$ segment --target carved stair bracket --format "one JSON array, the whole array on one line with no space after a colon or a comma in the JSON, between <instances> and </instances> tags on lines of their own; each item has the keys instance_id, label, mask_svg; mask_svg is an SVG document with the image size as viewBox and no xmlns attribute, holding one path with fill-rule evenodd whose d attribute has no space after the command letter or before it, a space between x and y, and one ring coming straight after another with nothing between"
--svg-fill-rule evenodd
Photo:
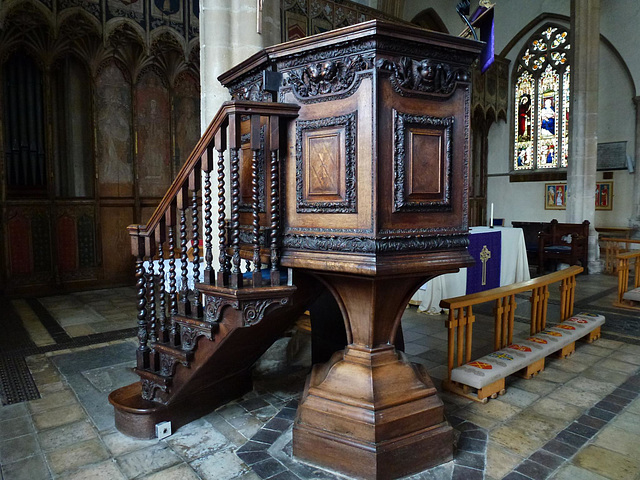
<instances>
[{"instance_id":1,"label":"carved stair bracket","mask_svg":"<svg viewBox=\"0 0 640 480\"><path fill-rule=\"evenodd\" d=\"M277 308L289 305L296 287L292 286L263 287L259 289L233 289L210 286L202 284L201 286L205 291L206 296L205 321L212 325L220 321L224 308L228 306L242 313L242 326L247 327L258 324L264 317L266 312L269 307Z\"/></svg>"},{"instance_id":2,"label":"carved stair bracket","mask_svg":"<svg viewBox=\"0 0 640 480\"><path fill-rule=\"evenodd\" d=\"M279 307L287 305L289 302L289 297L284 297L282 298L272 298L254 301L250 301L242 302L243 322L243 326L251 326L257 324L263 319L265 312L270 305L275 305Z\"/></svg>"},{"instance_id":3,"label":"carved stair bracket","mask_svg":"<svg viewBox=\"0 0 640 480\"><path fill-rule=\"evenodd\" d=\"M451 94L455 89L456 81L469 81L470 75L468 68L452 68L449 64L434 61L430 59L417 60L407 57L401 57L399 61L393 61L386 59L379 59L376 66L381 70L392 73L390 80L395 90L400 94L409 93L421 93L445 95Z\"/></svg>"},{"instance_id":4,"label":"carved stair bracket","mask_svg":"<svg viewBox=\"0 0 640 480\"><path fill-rule=\"evenodd\" d=\"M181 361L175 356L169 353L163 352L159 354L160 360L160 375L168 377L172 376L174 373L174 367L179 361L183 366L188 367L189 363L186 361Z\"/></svg>"},{"instance_id":5,"label":"carved stair bracket","mask_svg":"<svg viewBox=\"0 0 640 480\"><path fill-rule=\"evenodd\" d=\"M142 399L157 402L162 404L166 404L167 400L167 396L168 386L166 383L157 381L149 378L141 378L142 395Z\"/></svg>"},{"instance_id":6,"label":"carved stair bracket","mask_svg":"<svg viewBox=\"0 0 640 480\"><path fill-rule=\"evenodd\" d=\"M238 301L234 298L226 298L215 296L207 296L205 311L205 321L211 324L219 322L221 317L222 312L225 306L230 306L238 311L239 307Z\"/></svg>"}]
</instances>

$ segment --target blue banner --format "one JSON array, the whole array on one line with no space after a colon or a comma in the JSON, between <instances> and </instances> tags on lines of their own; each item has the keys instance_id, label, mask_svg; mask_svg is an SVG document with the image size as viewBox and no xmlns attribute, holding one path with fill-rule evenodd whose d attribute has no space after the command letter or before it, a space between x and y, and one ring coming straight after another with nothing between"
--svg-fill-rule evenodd
<instances>
[{"instance_id":1,"label":"blue banner","mask_svg":"<svg viewBox=\"0 0 640 480\"><path fill-rule=\"evenodd\" d=\"M501 254L501 234L498 230L493 232L479 233L469 235L469 244L468 251L475 261L475 265L467 269L467 278L466 293L469 294L490 289L495 288L500 286Z\"/></svg>"}]
</instances>

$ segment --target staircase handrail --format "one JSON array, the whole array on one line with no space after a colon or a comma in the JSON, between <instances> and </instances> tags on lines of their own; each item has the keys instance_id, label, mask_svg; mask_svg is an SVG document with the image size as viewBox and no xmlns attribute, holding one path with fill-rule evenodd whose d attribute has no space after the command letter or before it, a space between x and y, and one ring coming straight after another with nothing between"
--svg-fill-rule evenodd
<instances>
[{"instance_id":1,"label":"staircase handrail","mask_svg":"<svg viewBox=\"0 0 640 480\"><path fill-rule=\"evenodd\" d=\"M292 118L297 116L300 106L295 104L272 102L238 101L226 101L221 107L192 151L149 220L146 224L133 224L126 227L131 236L148 237L152 235L172 203L176 198L191 174L211 145L218 130L228 124L228 119L230 114L249 115L279 115Z\"/></svg>"}]
</instances>

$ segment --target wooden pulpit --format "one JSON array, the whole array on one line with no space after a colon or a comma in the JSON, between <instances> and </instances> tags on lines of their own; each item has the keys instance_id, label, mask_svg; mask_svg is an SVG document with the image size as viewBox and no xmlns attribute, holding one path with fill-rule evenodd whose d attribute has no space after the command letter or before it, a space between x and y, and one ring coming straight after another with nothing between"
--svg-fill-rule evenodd
<instances>
[{"instance_id":1,"label":"wooden pulpit","mask_svg":"<svg viewBox=\"0 0 640 480\"><path fill-rule=\"evenodd\" d=\"M297 458L359 478L376 479L398 478L452 459L452 430L445 418L443 405L424 367L412 363L394 348L393 341L406 305L419 286L432 277L471 265L467 247L468 164L470 129L470 67L483 44L471 40L380 21L373 21L267 48L219 78L237 100L276 101L300 105L299 115L281 135L288 148L280 171L282 190L282 266L302 269L318 278L333 294L343 315L348 344L344 351L336 352L328 363L315 366L307 382L293 430L293 452Z\"/></svg>"}]
</instances>

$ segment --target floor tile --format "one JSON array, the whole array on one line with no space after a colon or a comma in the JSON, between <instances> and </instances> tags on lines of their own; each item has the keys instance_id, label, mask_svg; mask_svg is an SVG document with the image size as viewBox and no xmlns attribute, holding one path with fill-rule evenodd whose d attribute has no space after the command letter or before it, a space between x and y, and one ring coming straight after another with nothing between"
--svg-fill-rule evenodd
<instances>
[{"instance_id":1,"label":"floor tile","mask_svg":"<svg viewBox=\"0 0 640 480\"><path fill-rule=\"evenodd\" d=\"M198 480L202 477L198 476L190 465L183 463L158 472L141 478L144 480Z\"/></svg>"},{"instance_id":2,"label":"floor tile","mask_svg":"<svg viewBox=\"0 0 640 480\"><path fill-rule=\"evenodd\" d=\"M578 467L591 471L608 478L619 480L630 480L635 478L640 472L640 466L630 460L625 456L607 449L593 445L589 445L583 449L574 457L573 462Z\"/></svg>"},{"instance_id":3,"label":"floor tile","mask_svg":"<svg viewBox=\"0 0 640 480\"><path fill-rule=\"evenodd\" d=\"M523 460L522 456L518 455L511 450L493 441L490 441L487 446L486 459L486 474L498 479L502 478L514 468Z\"/></svg>"},{"instance_id":4,"label":"floor tile","mask_svg":"<svg viewBox=\"0 0 640 480\"><path fill-rule=\"evenodd\" d=\"M66 473L63 478L66 480L125 480L126 477L124 476L113 459L110 459L103 462L82 467L70 473Z\"/></svg>"},{"instance_id":5,"label":"floor tile","mask_svg":"<svg viewBox=\"0 0 640 480\"><path fill-rule=\"evenodd\" d=\"M86 418L85 410L78 404L53 409L37 414L33 414L33 422L37 430L40 431L76 422Z\"/></svg>"},{"instance_id":6,"label":"floor tile","mask_svg":"<svg viewBox=\"0 0 640 480\"><path fill-rule=\"evenodd\" d=\"M182 427L175 433L166 439L171 448L183 458L188 461L194 460L201 457L212 454L229 446L228 440L220 433L215 430L209 423L202 419L200 419Z\"/></svg>"},{"instance_id":7,"label":"floor tile","mask_svg":"<svg viewBox=\"0 0 640 480\"><path fill-rule=\"evenodd\" d=\"M640 435L634 434L624 430L611 426L603 429L595 438L593 444L616 452L626 456L636 456L639 454L640 446Z\"/></svg>"},{"instance_id":8,"label":"floor tile","mask_svg":"<svg viewBox=\"0 0 640 480\"><path fill-rule=\"evenodd\" d=\"M64 472L71 471L83 466L101 462L109 458L109 454L101 442L97 439L91 439L54 450L45 454L50 467L54 474L60 474Z\"/></svg>"},{"instance_id":9,"label":"floor tile","mask_svg":"<svg viewBox=\"0 0 640 480\"><path fill-rule=\"evenodd\" d=\"M193 461L190 465L197 471L203 480L227 480L236 479L250 472L250 468L239 459L231 449L216 452L210 456Z\"/></svg>"},{"instance_id":10,"label":"floor tile","mask_svg":"<svg viewBox=\"0 0 640 480\"><path fill-rule=\"evenodd\" d=\"M6 464L15 462L29 456L40 453L40 448L35 434L31 433L23 436L13 438L8 440L0 441L0 464Z\"/></svg>"},{"instance_id":11,"label":"floor tile","mask_svg":"<svg viewBox=\"0 0 640 480\"><path fill-rule=\"evenodd\" d=\"M152 446L116 457L116 460L120 469L128 479L149 474L165 469L182 461L167 445L157 444Z\"/></svg>"},{"instance_id":12,"label":"floor tile","mask_svg":"<svg viewBox=\"0 0 640 480\"><path fill-rule=\"evenodd\" d=\"M549 478L552 480L607 480L607 478L585 469L576 466L571 464L567 464L559 469L559 470Z\"/></svg>"},{"instance_id":13,"label":"floor tile","mask_svg":"<svg viewBox=\"0 0 640 480\"><path fill-rule=\"evenodd\" d=\"M48 480L52 478L51 474L42 455L34 455L13 463L7 464L1 464L3 480Z\"/></svg>"},{"instance_id":14,"label":"floor tile","mask_svg":"<svg viewBox=\"0 0 640 480\"><path fill-rule=\"evenodd\" d=\"M113 456L119 456L123 454L138 450L154 445L158 443L158 439L145 440L133 438L116 431L115 432L102 435L102 440Z\"/></svg>"},{"instance_id":15,"label":"floor tile","mask_svg":"<svg viewBox=\"0 0 640 480\"><path fill-rule=\"evenodd\" d=\"M574 388L565 385L552 392L547 398L557 400L561 402L565 402L582 408L587 408L596 404L602 397L599 395Z\"/></svg>"},{"instance_id":16,"label":"floor tile","mask_svg":"<svg viewBox=\"0 0 640 480\"><path fill-rule=\"evenodd\" d=\"M621 429L633 434L640 435L640 416L629 412L623 412L610 422L609 426Z\"/></svg>"},{"instance_id":17,"label":"floor tile","mask_svg":"<svg viewBox=\"0 0 640 480\"><path fill-rule=\"evenodd\" d=\"M61 407L73 405L78 405L77 399L71 390L64 390L52 394L40 399L28 402L29 408L33 414L39 414L48 410Z\"/></svg>"},{"instance_id":18,"label":"floor tile","mask_svg":"<svg viewBox=\"0 0 640 480\"><path fill-rule=\"evenodd\" d=\"M504 395L500 396L500 400L502 401L520 408L524 408L530 405L540 398L540 395L533 393L517 388L513 387L509 387Z\"/></svg>"},{"instance_id":19,"label":"floor tile","mask_svg":"<svg viewBox=\"0 0 640 480\"><path fill-rule=\"evenodd\" d=\"M22 436L33 432L34 428L33 424L29 416L20 416L0 422L0 441Z\"/></svg>"}]
</instances>

